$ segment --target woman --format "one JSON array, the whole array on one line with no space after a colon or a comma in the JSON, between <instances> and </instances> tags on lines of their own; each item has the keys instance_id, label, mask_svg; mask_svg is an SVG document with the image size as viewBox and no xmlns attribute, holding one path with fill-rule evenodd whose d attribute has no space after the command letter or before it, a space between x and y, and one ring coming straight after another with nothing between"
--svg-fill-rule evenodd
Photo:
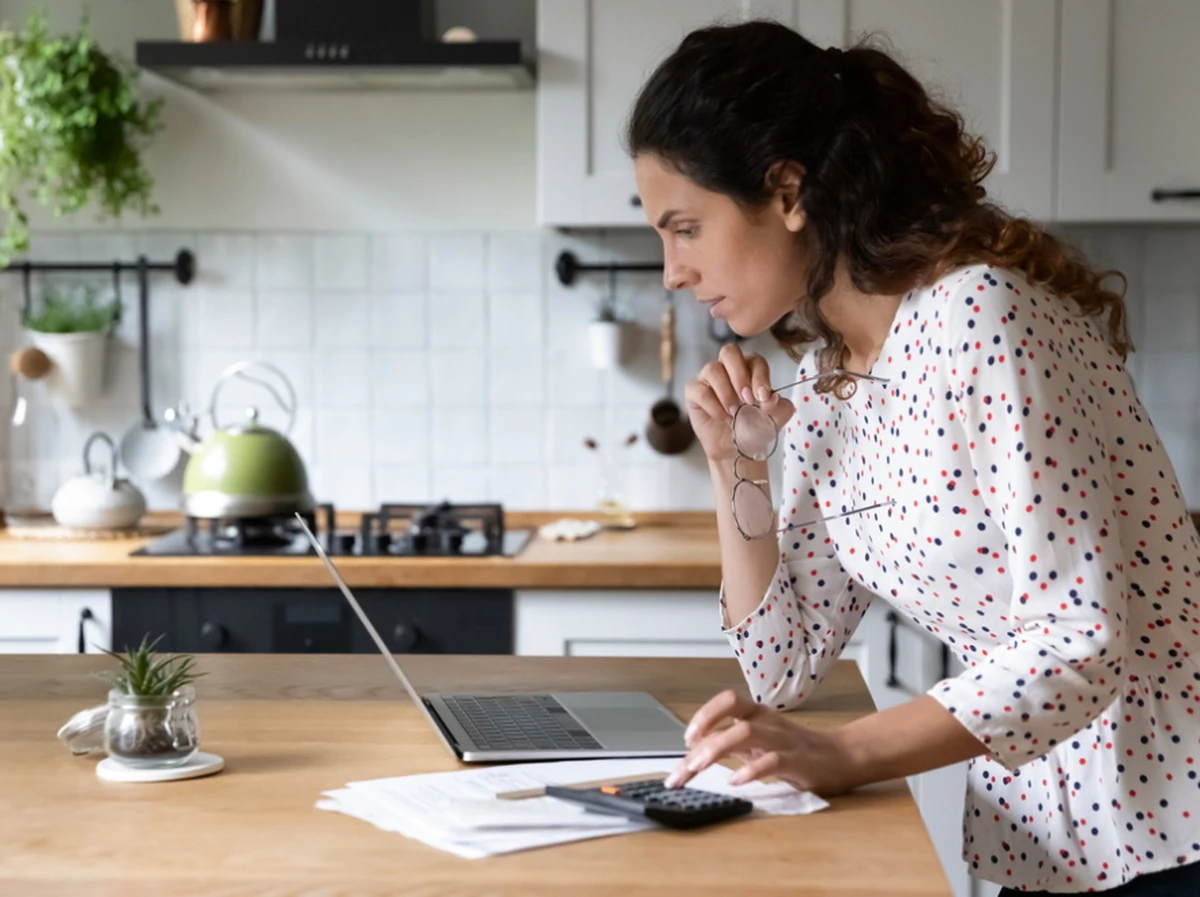
<instances>
[{"instance_id":1,"label":"woman","mask_svg":"<svg viewBox=\"0 0 1200 897\"><path fill-rule=\"evenodd\" d=\"M823 50L780 24L753 22L694 31L648 79L632 113L627 136L643 206L664 241L666 286L688 290L743 336L770 330L799 362L798 374L773 380L764 360L729 346L686 387L687 409L711 465L722 554L724 627L744 669L753 701L728 692L710 700L688 725L689 754L670 778L674 786L727 755L743 759L736 782L772 775L825 795L970 759L964 856L975 875L1018 891L1200 894L1200 576L1200 544L1171 467L1122 363L1129 346L1121 297L1055 238L988 202L982 185L991 155L893 59L877 49ZM802 704L828 673L872 600L884 600L948 645L968 668L913 701L827 733L810 732L776 712ZM783 457L783 506L777 512L763 495L776 429ZM796 380L789 399L771 390Z\"/></svg>"}]
</instances>

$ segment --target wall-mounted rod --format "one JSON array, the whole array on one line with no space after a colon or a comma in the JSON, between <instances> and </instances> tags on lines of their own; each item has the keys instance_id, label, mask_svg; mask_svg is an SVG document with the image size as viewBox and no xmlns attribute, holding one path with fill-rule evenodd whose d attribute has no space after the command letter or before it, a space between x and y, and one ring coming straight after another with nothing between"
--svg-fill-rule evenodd
<instances>
[{"instance_id":1,"label":"wall-mounted rod","mask_svg":"<svg viewBox=\"0 0 1200 897\"><path fill-rule=\"evenodd\" d=\"M573 285L579 273L588 272L605 272L611 274L618 272L661 272L663 268L662 263L643 263L583 264L571 251L563 251L558 256L555 263L555 271L560 283L566 286Z\"/></svg>"},{"instance_id":2,"label":"wall-mounted rod","mask_svg":"<svg viewBox=\"0 0 1200 897\"><path fill-rule=\"evenodd\" d=\"M19 272L27 275L36 272L57 271L88 272L86 271L118 273L142 270L144 256L133 262L85 262L81 263L67 262L16 262L0 269L0 271ZM179 283L187 285L195 276L195 259L191 250L181 249L172 262L145 262L144 268L148 271L168 271L174 274Z\"/></svg>"}]
</instances>

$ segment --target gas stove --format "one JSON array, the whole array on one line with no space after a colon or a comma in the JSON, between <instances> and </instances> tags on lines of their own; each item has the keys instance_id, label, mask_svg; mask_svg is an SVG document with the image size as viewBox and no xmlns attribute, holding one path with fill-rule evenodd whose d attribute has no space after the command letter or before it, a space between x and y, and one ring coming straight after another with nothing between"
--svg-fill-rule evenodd
<instances>
[{"instance_id":1,"label":"gas stove","mask_svg":"<svg viewBox=\"0 0 1200 897\"><path fill-rule=\"evenodd\" d=\"M446 501L434 505L386 503L377 511L364 514L358 530L337 529L333 504L320 504L314 512L304 515L307 524L317 532L327 552L333 556L410 557L457 557L516 556L532 538L532 530L506 530L501 504L457 504ZM220 520L189 517L183 527L148 543L131 555L165 557L218 556L305 556L316 553L292 514Z\"/></svg>"}]
</instances>

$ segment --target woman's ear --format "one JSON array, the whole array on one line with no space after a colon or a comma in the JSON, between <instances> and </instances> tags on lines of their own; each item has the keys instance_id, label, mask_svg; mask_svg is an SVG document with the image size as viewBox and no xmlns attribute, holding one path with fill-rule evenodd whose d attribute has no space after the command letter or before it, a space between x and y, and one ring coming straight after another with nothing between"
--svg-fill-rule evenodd
<instances>
[{"instance_id":1,"label":"woman's ear","mask_svg":"<svg viewBox=\"0 0 1200 897\"><path fill-rule=\"evenodd\" d=\"M802 165L793 161L782 161L774 164L769 171L767 177L767 186L773 192L772 205L780 216L783 224L790 231L797 233L803 229L806 221L806 216L799 197L805 171Z\"/></svg>"}]
</instances>

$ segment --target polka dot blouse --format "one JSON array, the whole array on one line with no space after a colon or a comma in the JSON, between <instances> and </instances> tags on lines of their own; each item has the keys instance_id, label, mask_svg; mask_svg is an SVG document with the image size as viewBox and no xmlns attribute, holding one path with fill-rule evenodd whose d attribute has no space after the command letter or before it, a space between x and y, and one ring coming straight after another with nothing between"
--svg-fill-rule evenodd
<instances>
[{"instance_id":1,"label":"polka dot blouse","mask_svg":"<svg viewBox=\"0 0 1200 897\"><path fill-rule=\"evenodd\" d=\"M957 270L930 287L906 295L872 373L889 382L859 381L855 395L845 402L796 386L797 412L780 439L784 457L781 525L893 500L892 506L782 533L774 585L755 612L726 629L756 700L781 709L801 704L827 674L874 598L882 599L951 648L968 669L928 691L989 749L970 764L963 854L976 876L1014 888L1071 892L1110 889L1138 875L1200 860L1200 546L1171 465L1122 363L1105 341L1102 324L1009 271L979 266ZM810 356L801 366L800 377L816 368Z\"/></svg>"}]
</instances>

